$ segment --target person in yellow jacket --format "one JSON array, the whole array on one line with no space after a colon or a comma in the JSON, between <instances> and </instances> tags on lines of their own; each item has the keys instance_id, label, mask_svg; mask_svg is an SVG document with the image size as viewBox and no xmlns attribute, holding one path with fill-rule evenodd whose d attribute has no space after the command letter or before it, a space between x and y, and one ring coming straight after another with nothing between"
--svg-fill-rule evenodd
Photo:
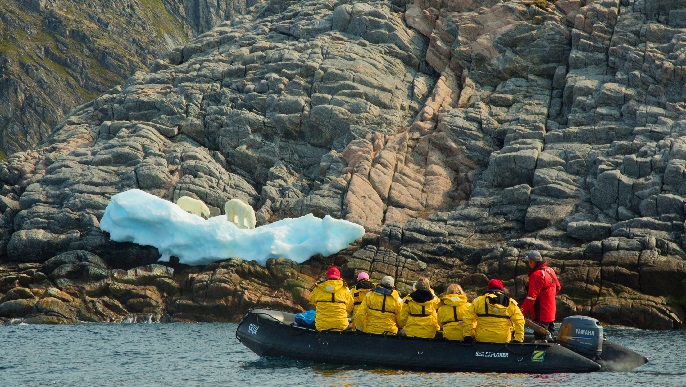
<instances>
[{"instance_id":1,"label":"person in yellow jacket","mask_svg":"<svg viewBox=\"0 0 686 387\"><path fill-rule=\"evenodd\" d=\"M315 326L318 331L329 330L345 330L349 327L348 316L353 308L353 301L352 296L346 284L340 277L340 270L335 267L331 267L327 273L327 280L319 282L311 292L308 300L315 306Z\"/></svg>"},{"instance_id":2,"label":"person in yellow jacket","mask_svg":"<svg viewBox=\"0 0 686 387\"><path fill-rule=\"evenodd\" d=\"M384 276L379 285L367 293L358 311L356 323L363 332L375 334L397 334L398 330L398 323L402 307L402 302L399 294L394 288L394 279L389 276Z\"/></svg>"},{"instance_id":3,"label":"person in yellow jacket","mask_svg":"<svg viewBox=\"0 0 686 387\"><path fill-rule=\"evenodd\" d=\"M464 332L464 341L470 341L474 339L478 342L508 343L512 340L516 342L523 342L525 319L516 301L504 294L503 282L497 279L493 279L488 282L486 293L472 301L471 305L466 311L464 318L465 323ZM472 329L472 322L476 322L476 328Z\"/></svg>"},{"instance_id":4,"label":"person in yellow jacket","mask_svg":"<svg viewBox=\"0 0 686 387\"><path fill-rule=\"evenodd\" d=\"M444 296L442 297L437 314L439 324L442 329L444 339L462 341L464 337L464 326L465 328L464 316L467 310L471 306L465 293L459 284L452 284L449 285Z\"/></svg>"},{"instance_id":5,"label":"person in yellow jacket","mask_svg":"<svg viewBox=\"0 0 686 387\"><path fill-rule=\"evenodd\" d=\"M406 297L403 305L399 322L399 327L404 328L406 336L411 337L434 338L436 333L440 328L438 322L436 310L440 301L431 290L429 280L425 277L420 277L415 284L416 289Z\"/></svg>"},{"instance_id":6,"label":"person in yellow jacket","mask_svg":"<svg viewBox=\"0 0 686 387\"><path fill-rule=\"evenodd\" d=\"M358 320L356 317L363 301L368 292L372 290L376 285L370 281L369 276L367 272L362 271L358 275L357 279L357 283L352 287L350 291L352 295L354 303L352 315L353 315L353 324L352 329L354 330L358 329L361 330L361 326L355 322Z\"/></svg>"}]
</instances>

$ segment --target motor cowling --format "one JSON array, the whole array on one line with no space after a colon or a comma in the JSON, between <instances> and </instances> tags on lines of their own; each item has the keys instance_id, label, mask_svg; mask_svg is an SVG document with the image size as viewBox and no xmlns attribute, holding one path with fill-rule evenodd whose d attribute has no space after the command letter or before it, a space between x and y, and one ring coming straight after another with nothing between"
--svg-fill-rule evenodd
<instances>
[{"instance_id":1,"label":"motor cowling","mask_svg":"<svg viewBox=\"0 0 686 387\"><path fill-rule=\"evenodd\" d=\"M603 333L603 328L596 319L584 316L569 316L564 319L560 327L557 342L566 347L578 353L588 357L594 357L599 356L602 352L603 342L604 338Z\"/></svg>"}]
</instances>

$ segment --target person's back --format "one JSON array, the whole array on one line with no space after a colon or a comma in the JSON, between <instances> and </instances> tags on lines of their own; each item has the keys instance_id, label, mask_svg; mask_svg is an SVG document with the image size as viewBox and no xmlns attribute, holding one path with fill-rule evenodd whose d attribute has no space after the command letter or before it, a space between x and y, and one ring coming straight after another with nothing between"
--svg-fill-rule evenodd
<instances>
[{"instance_id":1,"label":"person's back","mask_svg":"<svg viewBox=\"0 0 686 387\"><path fill-rule=\"evenodd\" d=\"M406 336L411 337L434 338L436 333L440 328L438 322L436 310L439 302L438 298L434 294L430 289L428 279L421 279L416 282L417 289L405 298L402 308L399 326L405 329Z\"/></svg>"},{"instance_id":2,"label":"person's back","mask_svg":"<svg viewBox=\"0 0 686 387\"><path fill-rule=\"evenodd\" d=\"M349 290L345 282L340 277L340 271L334 267L328 270L327 280L319 282L311 292L308 300L314 305L316 310L315 321L315 326L317 330L345 330L348 326L348 316L352 310L353 306L353 300Z\"/></svg>"},{"instance_id":3,"label":"person's back","mask_svg":"<svg viewBox=\"0 0 686 387\"><path fill-rule=\"evenodd\" d=\"M363 332L375 334L397 334L398 330L398 323L402 308L402 304L399 294L393 287L393 279L388 276L383 278L381 283L367 294L360 307L358 314L359 315L358 322Z\"/></svg>"},{"instance_id":4,"label":"person's back","mask_svg":"<svg viewBox=\"0 0 686 387\"><path fill-rule=\"evenodd\" d=\"M366 296L368 292L372 290L375 286L369 279L369 275L365 272L361 272L358 274L357 283L350 289L353 299L354 303L352 315L353 315L353 330L356 328L360 328L360 324L357 323L358 318L356 317L359 311L360 307Z\"/></svg>"},{"instance_id":5,"label":"person's back","mask_svg":"<svg viewBox=\"0 0 686 387\"><path fill-rule=\"evenodd\" d=\"M504 289L500 280L491 280L485 294L473 300L470 307L466 310L464 318L465 322L464 333L465 339L469 336L474 338L477 342L508 343L512 340L519 342L523 342L524 334L524 318L520 310L516 301L504 294ZM473 330L472 325L476 320L476 326ZM511 337L514 330L514 338Z\"/></svg>"},{"instance_id":6,"label":"person's back","mask_svg":"<svg viewBox=\"0 0 686 387\"><path fill-rule=\"evenodd\" d=\"M445 295L441 299L437 313L438 322L442 329L444 339L462 341L464 337L464 329L465 325L464 318L466 311L470 306L468 299L461 287L456 284L451 284L448 288Z\"/></svg>"}]
</instances>

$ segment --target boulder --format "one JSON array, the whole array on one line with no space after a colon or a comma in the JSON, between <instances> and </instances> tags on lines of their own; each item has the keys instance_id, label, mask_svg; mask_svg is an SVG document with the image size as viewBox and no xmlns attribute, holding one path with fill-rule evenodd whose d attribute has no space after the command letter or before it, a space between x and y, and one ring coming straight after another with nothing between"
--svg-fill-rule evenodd
<instances>
[{"instance_id":1,"label":"boulder","mask_svg":"<svg viewBox=\"0 0 686 387\"><path fill-rule=\"evenodd\" d=\"M609 223L586 221L581 221L579 222L570 222L567 226L567 232L570 237L585 241L598 240L602 240L610 236L612 231L612 227Z\"/></svg>"},{"instance_id":2,"label":"boulder","mask_svg":"<svg viewBox=\"0 0 686 387\"><path fill-rule=\"evenodd\" d=\"M31 300L35 298L35 296L30 289L22 287L17 287L8 291L0 300L0 302L4 302L12 300L25 299Z\"/></svg>"},{"instance_id":3,"label":"boulder","mask_svg":"<svg viewBox=\"0 0 686 387\"><path fill-rule=\"evenodd\" d=\"M10 300L0 303L0 316L4 317L13 318L21 318L36 312L36 308L37 300L33 299L13 299L15 300Z\"/></svg>"}]
</instances>

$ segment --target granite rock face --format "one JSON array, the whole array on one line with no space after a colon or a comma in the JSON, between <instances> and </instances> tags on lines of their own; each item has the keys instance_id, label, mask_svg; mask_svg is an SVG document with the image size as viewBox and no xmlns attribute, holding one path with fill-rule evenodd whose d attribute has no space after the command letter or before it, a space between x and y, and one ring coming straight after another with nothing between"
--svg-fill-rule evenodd
<instances>
[{"instance_id":1,"label":"granite rock face","mask_svg":"<svg viewBox=\"0 0 686 387\"><path fill-rule=\"evenodd\" d=\"M254 304L296 309L306 307L306 291L330 264L343 265L345 278L353 279L357 270L367 270L374 278L395 275L399 289L406 292L418 276L429 275L437 292L456 281L475 296L491 277L501 278L512 295L520 301L526 292L527 268L523 257L529 249L539 249L558 273L563 286L557 317L585 313L606 322L653 329L677 328L686 316L686 273L684 228L686 196L686 95L681 42L685 31L680 4L607 1L591 3L559 0L545 9L514 2L481 1L339 2L291 2L275 0L256 4L249 12L211 30L156 62L149 73L140 72L72 113L39 149L13 155L0 168L0 256L16 269L6 269L0 318L23 316L57 316L71 322L90 283L109 281L107 298L123 306L106 308L117 317L146 312L189 321L209 316L238 316ZM259 224L308 213L344 218L363 225L368 232L359 244L333 257L272 269L230 260L207 268L178 268L171 274L150 275L165 284L120 280L139 265L153 264L159 255L151 248L110 242L97 226L110 196L137 187L169 200L185 195L201 198L216 216L228 198L239 197L255 207ZM75 288L49 277L56 271L81 281ZM77 301L67 301L33 288L51 286ZM45 277L21 277L22 272L40 267Z\"/></svg>"}]
</instances>

